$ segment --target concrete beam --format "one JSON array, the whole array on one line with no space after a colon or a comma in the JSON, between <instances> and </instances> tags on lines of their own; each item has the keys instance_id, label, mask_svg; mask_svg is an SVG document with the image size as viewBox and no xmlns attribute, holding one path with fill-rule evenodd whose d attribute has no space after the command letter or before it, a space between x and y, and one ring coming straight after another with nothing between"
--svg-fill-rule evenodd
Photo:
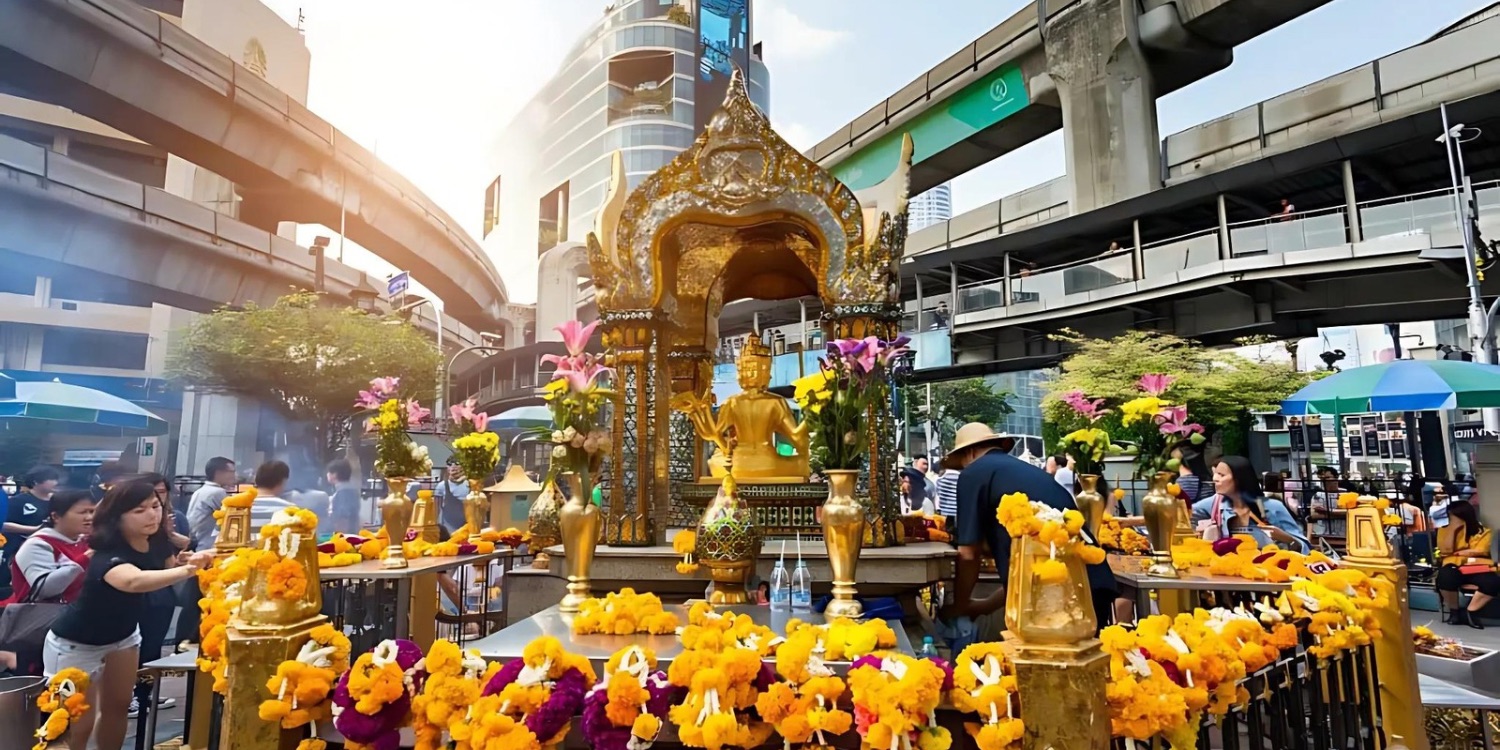
<instances>
[{"instance_id":1,"label":"concrete beam","mask_svg":"<svg viewBox=\"0 0 1500 750\"><path fill-rule=\"evenodd\" d=\"M498 273L478 243L419 190L364 149L268 83L156 15L126 0L0 0L0 79L44 94L50 103L59 104L168 150L244 186L253 217L301 219L339 227L340 205L346 207L348 236L397 267L408 269L445 301L450 315L480 329L497 321L508 296Z\"/></svg>"},{"instance_id":2,"label":"concrete beam","mask_svg":"<svg viewBox=\"0 0 1500 750\"><path fill-rule=\"evenodd\" d=\"M308 249L159 190L117 178L26 143L0 136L0 249L115 276L157 289L162 300L186 309L207 310L223 305L269 304L292 289L316 289L315 263ZM324 290L332 300L350 303L356 291L373 294L378 288L366 275L331 259L325 259Z\"/></svg>"}]
</instances>

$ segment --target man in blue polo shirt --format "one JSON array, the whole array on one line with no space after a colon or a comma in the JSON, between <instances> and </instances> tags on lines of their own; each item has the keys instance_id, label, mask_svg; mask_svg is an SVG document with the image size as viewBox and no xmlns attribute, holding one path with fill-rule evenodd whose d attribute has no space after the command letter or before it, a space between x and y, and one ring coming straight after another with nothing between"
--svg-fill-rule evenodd
<instances>
[{"instance_id":1,"label":"man in blue polo shirt","mask_svg":"<svg viewBox=\"0 0 1500 750\"><path fill-rule=\"evenodd\" d=\"M944 621L977 617L995 612L1004 606L1010 556L1011 536L998 521L996 513L1002 496L1018 492L1025 493L1029 499L1062 510L1075 509L1074 498L1045 471L997 449L1004 438L982 423L971 423L960 429L945 465L961 469L957 491L957 521L954 540L958 547L954 602L944 609ZM1089 582L1094 594L1096 613L1109 613L1117 583L1106 562L1088 567ZM995 561L1001 587L991 596L976 600L973 595L979 576L981 560L986 551ZM1108 619L1100 619L1100 626L1107 624Z\"/></svg>"}]
</instances>

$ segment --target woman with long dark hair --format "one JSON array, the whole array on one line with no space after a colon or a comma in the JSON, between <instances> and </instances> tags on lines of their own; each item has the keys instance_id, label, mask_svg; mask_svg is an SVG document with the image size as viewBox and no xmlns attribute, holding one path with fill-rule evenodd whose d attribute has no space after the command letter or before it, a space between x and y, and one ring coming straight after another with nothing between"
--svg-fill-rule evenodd
<instances>
[{"instance_id":1,"label":"woman with long dark hair","mask_svg":"<svg viewBox=\"0 0 1500 750\"><path fill-rule=\"evenodd\" d=\"M1212 475L1215 494L1192 505L1192 520L1196 527L1206 521L1216 527L1220 536L1226 537L1238 534L1250 535L1262 546L1273 544L1305 553L1310 550L1310 544L1295 520L1282 501L1263 497L1255 470L1248 459L1238 456L1225 456L1214 466Z\"/></svg>"},{"instance_id":2,"label":"woman with long dark hair","mask_svg":"<svg viewBox=\"0 0 1500 750\"><path fill-rule=\"evenodd\" d=\"M1447 505L1449 526L1440 533L1439 550L1443 563L1436 574L1435 585L1448 613L1447 621L1454 624L1465 624L1477 629L1483 629L1475 614L1500 594L1500 574L1495 573L1495 565L1491 557L1491 531L1480 521L1475 507L1467 501L1454 500ZM1465 609L1458 608L1459 591L1466 584L1473 584L1477 589Z\"/></svg>"},{"instance_id":3,"label":"woman with long dark hair","mask_svg":"<svg viewBox=\"0 0 1500 750\"><path fill-rule=\"evenodd\" d=\"M147 595L188 579L212 562L212 552L178 553L162 520L163 507L154 486L142 481L128 481L111 486L96 509L89 544L93 551L79 596L54 623L44 645L44 671L50 676L66 668L76 668L92 676L87 703L97 708L97 750L119 750L123 742L137 670L141 637L139 626L147 608ZM70 744L85 749L96 730L96 715L92 710L77 720L70 733Z\"/></svg>"}]
</instances>

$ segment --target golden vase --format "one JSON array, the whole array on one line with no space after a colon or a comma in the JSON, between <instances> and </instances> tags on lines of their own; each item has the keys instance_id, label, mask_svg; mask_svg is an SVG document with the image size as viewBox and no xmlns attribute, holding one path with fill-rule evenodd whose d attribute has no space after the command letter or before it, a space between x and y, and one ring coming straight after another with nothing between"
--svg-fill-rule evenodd
<instances>
[{"instance_id":1,"label":"golden vase","mask_svg":"<svg viewBox=\"0 0 1500 750\"><path fill-rule=\"evenodd\" d=\"M567 484L570 496L559 512L559 526L566 559L567 592L560 604L560 611L564 613L576 613L584 602L591 596L590 572L599 536L601 520L599 508L594 505L578 474L569 471L561 476Z\"/></svg>"},{"instance_id":2,"label":"golden vase","mask_svg":"<svg viewBox=\"0 0 1500 750\"><path fill-rule=\"evenodd\" d=\"M1083 515L1086 521L1085 526L1090 538L1097 541L1099 531L1103 518L1105 506L1105 498L1096 490L1100 476L1092 474L1079 474L1078 479L1081 489L1075 497L1075 506Z\"/></svg>"},{"instance_id":3,"label":"golden vase","mask_svg":"<svg viewBox=\"0 0 1500 750\"><path fill-rule=\"evenodd\" d=\"M379 502L383 527L387 535L388 545L383 567L393 569L401 569L407 567L403 544L411 524L413 513L413 503L407 496L406 491L411 478L386 478L389 494Z\"/></svg>"},{"instance_id":4,"label":"golden vase","mask_svg":"<svg viewBox=\"0 0 1500 750\"><path fill-rule=\"evenodd\" d=\"M1067 569L1067 578L1057 581L1044 581L1037 573L1038 565L1053 556L1050 546L1028 537L1012 543L1011 567L1008 574L1005 621L1008 630L1027 645L1071 645L1094 637L1097 630L1097 619L1094 609L1085 564L1076 554L1059 550L1054 557Z\"/></svg>"},{"instance_id":5,"label":"golden vase","mask_svg":"<svg viewBox=\"0 0 1500 750\"><path fill-rule=\"evenodd\" d=\"M1149 491L1142 500L1142 510L1153 552L1153 562L1147 570L1148 575L1165 578L1177 578L1178 574L1172 563L1171 550L1183 514L1182 501L1172 496L1167 489L1174 475L1167 472L1158 472L1151 478Z\"/></svg>"},{"instance_id":6,"label":"golden vase","mask_svg":"<svg viewBox=\"0 0 1500 750\"><path fill-rule=\"evenodd\" d=\"M231 619L233 627L242 632L251 633L270 630L278 630L288 626L300 624L321 615L322 603L317 553L317 540L315 534L301 534L294 537L296 549L290 557L301 567L306 583L304 594L296 599L280 599L271 597L267 572L257 568L252 568L245 583L246 597ZM278 545L278 540L260 542L263 549L267 544Z\"/></svg>"},{"instance_id":7,"label":"golden vase","mask_svg":"<svg viewBox=\"0 0 1500 750\"><path fill-rule=\"evenodd\" d=\"M748 584L763 544L763 537L755 518L754 509L740 497L736 484L732 476L725 476L716 496L705 509L696 530L696 559L708 570L714 586L709 603L730 605L749 603Z\"/></svg>"},{"instance_id":8,"label":"golden vase","mask_svg":"<svg viewBox=\"0 0 1500 750\"><path fill-rule=\"evenodd\" d=\"M832 574L832 598L825 611L826 618L846 617L857 618L862 615L862 606L856 598L856 575L858 560L864 541L866 520L864 507L853 497L859 472L855 470L824 470L829 484L829 495L822 508L822 526Z\"/></svg>"},{"instance_id":9,"label":"golden vase","mask_svg":"<svg viewBox=\"0 0 1500 750\"><path fill-rule=\"evenodd\" d=\"M545 551L549 547L561 543L560 514L564 498L555 478L544 479L544 485L530 507L528 514L528 528L531 536L528 549L534 552L533 568L548 569L550 562L550 555Z\"/></svg>"},{"instance_id":10,"label":"golden vase","mask_svg":"<svg viewBox=\"0 0 1500 750\"><path fill-rule=\"evenodd\" d=\"M463 502L463 508L466 524L469 530L468 541L474 543L481 541L481 535L489 515L490 503L483 491L483 481L472 478L468 480L469 492Z\"/></svg>"}]
</instances>

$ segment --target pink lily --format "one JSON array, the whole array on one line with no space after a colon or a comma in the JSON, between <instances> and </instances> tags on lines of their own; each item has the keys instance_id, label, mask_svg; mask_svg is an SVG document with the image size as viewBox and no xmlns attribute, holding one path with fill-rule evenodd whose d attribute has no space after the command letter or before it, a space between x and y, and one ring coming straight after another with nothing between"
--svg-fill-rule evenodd
<instances>
[{"instance_id":1,"label":"pink lily","mask_svg":"<svg viewBox=\"0 0 1500 750\"><path fill-rule=\"evenodd\" d=\"M907 344L911 341L910 337L902 335L888 342L881 342L881 347L879 351L879 361L882 366L891 367L894 361L910 350Z\"/></svg>"},{"instance_id":2,"label":"pink lily","mask_svg":"<svg viewBox=\"0 0 1500 750\"><path fill-rule=\"evenodd\" d=\"M453 423L458 424L472 421L474 415L472 409L467 402L450 406L450 418Z\"/></svg>"},{"instance_id":3,"label":"pink lily","mask_svg":"<svg viewBox=\"0 0 1500 750\"><path fill-rule=\"evenodd\" d=\"M472 417L472 421L475 432L485 432L487 427L489 416L486 412L475 412Z\"/></svg>"},{"instance_id":4,"label":"pink lily","mask_svg":"<svg viewBox=\"0 0 1500 750\"><path fill-rule=\"evenodd\" d=\"M1081 390L1074 390L1062 395L1062 401L1080 415L1088 419L1092 422L1111 412L1111 410L1103 408L1104 398L1089 400Z\"/></svg>"},{"instance_id":5,"label":"pink lily","mask_svg":"<svg viewBox=\"0 0 1500 750\"><path fill-rule=\"evenodd\" d=\"M362 409L377 409L383 401L381 397L367 390L360 390L359 397L355 403L356 407Z\"/></svg>"},{"instance_id":6,"label":"pink lily","mask_svg":"<svg viewBox=\"0 0 1500 750\"><path fill-rule=\"evenodd\" d=\"M605 367L593 361L587 361L581 369L574 369L564 370L560 368L554 375L554 379L560 377L566 379L570 390L575 393L584 393L590 390L595 385L598 378L608 373L613 373L612 368Z\"/></svg>"},{"instance_id":7,"label":"pink lily","mask_svg":"<svg viewBox=\"0 0 1500 750\"><path fill-rule=\"evenodd\" d=\"M554 328L562 337L563 342L570 355L577 356L583 354L593 333L599 324L599 320L586 325L576 320L570 320L559 325Z\"/></svg>"},{"instance_id":8,"label":"pink lily","mask_svg":"<svg viewBox=\"0 0 1500 750\"><path fill-rule=\"evenodd\" d=\"M1203 431L1203 427L1196 423L1187 423L1188 412L1186 405L1177 405L1164 408L1157 416L1159 423L1159 431L1165 435L1180 435L1184 436Z\"/></svg>"},{"instance_id":9,"label":"pink lily","mask_svg":"<svg viewBox=\"0 0 1500 750\"><path fill-rule=\"evenodd\" d=\"M428 420L431 416L431 410L421 406L415 399L409 399L405 402L405 406L407 417L407 424L410 426L418 425Z\"/></svg>"},{"instance_id":10,"label":"pink lily","mask_svg":"<svg viewBox=\"0 0 1500 750\"><path fill-rule=\"evenodd\" d=\"M1146 374L1141 377L1137 384L1138 388L1150 396L1160 396L1168 390L1175 381L1177 377L1164 374Z\"/></svg>"},{"instance_id":11,"label":"pink lily","mask_svg":"<svg viewBox=\"0 0 1500 750\"><path fill-rule=\"evenodd\" d=\"M391 396L395 394L399 386L400 377L381 377L370 380L370 392L376 396L383 399Z\"/></svg>"}]
</instances>

